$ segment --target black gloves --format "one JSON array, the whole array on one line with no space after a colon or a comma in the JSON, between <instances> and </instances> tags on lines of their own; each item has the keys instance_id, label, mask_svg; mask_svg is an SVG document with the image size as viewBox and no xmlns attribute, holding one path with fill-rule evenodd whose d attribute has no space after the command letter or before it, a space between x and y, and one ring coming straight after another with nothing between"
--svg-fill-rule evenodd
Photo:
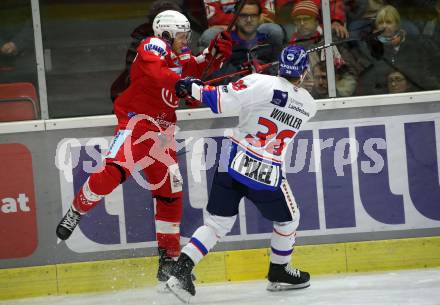
<instances>
[{"instance_id":1,"label":"black gloves","mask_svg":"<svg viewBox=\"0 0 440 305\"><path fill-rule=\"evenodd\" d=\"M194 83L198 85L203 86L203 82L199 79L191 77L185 77L185 78L178 80L175 85L175 89L177 97L181 98L185 98L186 96L191 95L192 85Z\"/></svg>"}]
</instances>

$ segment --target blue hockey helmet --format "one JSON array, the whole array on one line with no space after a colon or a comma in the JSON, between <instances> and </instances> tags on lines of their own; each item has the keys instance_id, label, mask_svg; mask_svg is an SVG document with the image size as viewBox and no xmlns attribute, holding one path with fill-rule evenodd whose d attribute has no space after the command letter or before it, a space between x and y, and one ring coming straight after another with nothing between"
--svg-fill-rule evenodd
<instances>
[{"instance_id":1,"label":"blue hockey helmet","mask_svg":"<svg viewBox=\"0 0 440 305\"><path fill-rule=\"evenodd\" d=\"M309 58L308 54L305 49L301 46L297 45L291 45L284 48L281 53L279 59L279 75L286 77L301 77L308 68L309 64Z\"/></svg>"}]
</instances>

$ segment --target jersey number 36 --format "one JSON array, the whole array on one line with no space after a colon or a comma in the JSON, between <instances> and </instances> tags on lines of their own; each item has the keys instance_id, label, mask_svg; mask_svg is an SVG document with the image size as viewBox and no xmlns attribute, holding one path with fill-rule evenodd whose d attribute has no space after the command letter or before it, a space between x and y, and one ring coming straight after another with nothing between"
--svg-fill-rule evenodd
<instances>
[{"instance_id":1,"label":"jersey number 36","mask_svg":"<svg viewBox=\"0 0 440 305\"><path fill-rule=\"evenodd\" d=\"M278 128L276 124L270 120L259 116L258 124L263 126L268 130L264 132L258 131L256 137L250 133L245 137L248 142L253 146L259 148L265 147L265 150L269 153L276 156L280 156L281 155L285 145L285 139L293 138L296 133L295 131L286 129L278 132Z\"/></svg>"}]
</instances>

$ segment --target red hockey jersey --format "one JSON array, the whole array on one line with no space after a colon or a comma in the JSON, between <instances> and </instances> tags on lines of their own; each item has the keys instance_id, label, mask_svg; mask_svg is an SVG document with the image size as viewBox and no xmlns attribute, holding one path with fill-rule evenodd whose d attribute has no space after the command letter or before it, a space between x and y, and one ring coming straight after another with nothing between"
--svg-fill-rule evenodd
<instances>
[{"instance_id":1,"label":"red hockey jersey","mask_svg":"<svg viewBox=\"0 0 440 305\"><path fill-rule=\"evenodd\" d=\"M157 37L148 37L140 43L137 50L137 54L130 70L130 85L116 100L114 106L114 111L118 119L119 127L124 127L133 116L141 114L148 116L155 121L143 120L136 124L141 124L144 129L158 131L157 123L163 131L176 122L176 116L175 111L178 106L179 99L176 97L174 88L176 81L182 77L189 76L200 77L208 61L207 55L203 54L196 57L190 54L189 49L178 56L173 52L170 45L163 40ZM217 69L221 63L214 59L213 65L213 69Z\"/></svg>"}]
</instances>

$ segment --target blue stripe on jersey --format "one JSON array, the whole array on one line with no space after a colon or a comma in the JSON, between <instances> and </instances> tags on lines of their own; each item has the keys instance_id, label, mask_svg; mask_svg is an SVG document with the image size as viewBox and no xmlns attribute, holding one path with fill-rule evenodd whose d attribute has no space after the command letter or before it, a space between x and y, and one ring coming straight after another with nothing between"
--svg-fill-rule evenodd
<instances>
[{"instance_id":1,"label":"blue stripe on jersey","mask_svg":"<svg viewBox=\"0 0 440 305\"><path fill-rule=\"evenodd\" d=\"M208 251L204 245L197 239L194 237L193 236L190 240L190 243L194 245L202 254L204 257L208 252Z\"/></svg>"},{"instance_id":2,"label":"blue stripe on jersey","mask_svg":"<svg viewBox=\"0 0 440 305\"><path fill-rule=\"evenodd\" d=\"M271 248L272 252L277 255L282 256L286 256L291 255L291 254L293 251L293 249L291 249L286 251L282 250L278 250L272 247Z\"/></svg>"},{"instance_id":3,"label":"blue stripe on jersey","mask_svg":"<svg viewBox=\"0 0 440 305\"><path fill-rule=\"evenodd\" d=\"M216 87L209 86L205 86L202 90L202 99L201 97L202 102L208 105L214 113L221 113L220 102L218 94L217 89Z\"/></svg>"}]
</instances>

